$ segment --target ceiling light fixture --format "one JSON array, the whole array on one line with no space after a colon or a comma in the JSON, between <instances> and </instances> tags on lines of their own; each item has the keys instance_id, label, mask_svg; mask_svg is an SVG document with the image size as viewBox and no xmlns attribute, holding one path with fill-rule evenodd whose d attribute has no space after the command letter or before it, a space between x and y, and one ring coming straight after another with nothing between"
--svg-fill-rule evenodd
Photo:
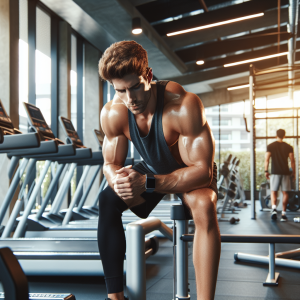
<instances>
[{"instance_id":1,"label":"ceiling light fixture","mask_svg":"<svg viewBox=\"0 0 300 300\"><path fill-rule=\"evenodd\" d=\"M135 17L137 18L133 18L132 21L132 33L137 35L138 34L142 33L141 20L139 17Z\"/></svg>"},{"instance_id":2,"label":"ceiling light fixture","mask_svg":"<svg viewBox=\"0 0 300 300\"><path fill-rule=\"evenodd\" d=\"M168 33L167 36L172 36L186 33L200 30L208 28L215 27L228 24L245 20L263 16L265 14L263 13L257 13L259 14L255 14L242 17L229 20L206 25L201 26L189 29Z\"/></svg>"},{"instance_id":3,"label":"ceiling light fixture","mask_svg":"<svg viewBox=\"0 0 300 300\"><path fill-rule=\"evenodd\" d=\"M200 60L195 63L198 65L203 65L204 63L204 61L202 60Z\"/></svg>"},{"instance_id":4,"label":"ceiling light fixture","mask_svg":"<svg viewBox=\"0 0 300 300\"><path fill-rule=\"evenodd\" d=\"M228 87L227 89L228 91L233 90L235 90L249 87L249 84L245 84L245 85L236 86Z\"/></svg>"},{"instance_id":5,"label":"ceiling light fixture","mask_svg":"<svg viewBox=\"0 0 300 300\"><path fill-rule=\"evenodd\" d=\"M226 64L225 63L224 67L228 67L238 65L249 63L253 62L258 61L264 60L276 57L283 56L288 54L288 52L282 52L284 53L279 53L275 54L262 57L255 58L247 60L237 62Z\"/></svg>"}]
</instances>

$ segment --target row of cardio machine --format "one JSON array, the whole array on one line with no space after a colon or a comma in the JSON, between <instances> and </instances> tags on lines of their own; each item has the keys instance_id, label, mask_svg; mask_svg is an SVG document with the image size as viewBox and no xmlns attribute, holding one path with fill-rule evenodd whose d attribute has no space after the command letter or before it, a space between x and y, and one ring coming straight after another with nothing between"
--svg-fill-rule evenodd
<instances>
[{"instance_id":1,"label":"row of cardio machine","mask_svg":"<svg viewBox=\"0 0 300 300\"><path fill-rule=\"evenodd\" d=\"M220 168L220 178L217 184L218 189L218 193L217 214L219 215L218 220L220 222L228 222L231 224L235 224L240 221L239 218L231 217L227 217L227 215L231 214L237 214L242 208L247 207L246 199L242 181L240 175L238 167L240 163L240 160L230 154L229 154Z\"/></svg>"},{"instance_id":2,"label":"row of cardio machine","mask_svg":"<svg viewBox=\"0 0 300 300\"><path fill-rule=\"evenodd\" d=\"M26 275L58 275L62 276L103 275L103 270L96 237L98 210L98 200L100 192L104 189L107 184L104 177L90 206L84 205L91 189L103 165L103 159L101 147L103 140L103 134L97 130L93 131L100 150L93 151L83 145L71 121L63 117L59 117L60 124L66 136L66 143L56 138L44 118L40 109L33 105L24 103L30 126L30 133L23 133L15 128L0 99L0 153L5 153L11 159L8 173L11 183L0 207L0 224L3 224L4 219L12 204L14 196L20 186L18 198L5 225L1 225L0 249L10 249L20 264ZM65 198L75 171L78 166L85 166L68 209L61 210ZM51 182L38 210L36 210L36 200L48 171L51 166L54 171ZM76 299L72 294L30 294L28 299ZM145 253L155 254L158 249L158 240L155 235L145 236ZM32 181L36 173L35 169L37 161L46 161L37 179ZM126 215L124 222L124 230L127 224L138 219ZM5 265L6 257L9 250L3 250L4 255L0 261ZM133 158L126 159L126 164L133 164ZM16 298L9 296L5 299L20 299L16 293ZM2 277L0 279L4 286L4 291L6 285ZM26 186L32 182L30 186L26 194ZM0 293L0 299L6 297ZM6 264L8 271L10 264ZM50 211L48 208L51 201Z\"/></svg>"}]
</instances>

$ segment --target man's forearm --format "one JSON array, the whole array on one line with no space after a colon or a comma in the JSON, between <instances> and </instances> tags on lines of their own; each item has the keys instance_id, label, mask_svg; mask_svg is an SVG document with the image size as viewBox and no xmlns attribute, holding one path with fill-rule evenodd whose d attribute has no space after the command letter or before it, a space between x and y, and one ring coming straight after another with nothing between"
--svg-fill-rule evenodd
<instances>
[{"instance_id":1,"label":"man's forearm","mask_svg":"<svg viewBox=\"0 0 300 300\"><path fill-rule=\"evenodd\" d=\"M294 160L292 161L291 162L291 167L294 175L295 173L295 160Z\"/></svg>"},{"instance_id":2,"label":"man's forearm","mask_svg":"<svg viewBox=\"0 0 300 300\"><path fill-rule=\"evenodd\" d=\"M267 158L265 161L265 167L264 171L268 171L269 160Z\"/></svg>"},{"instance_id":3,"label":"man's forearm","mask_svg":"<svg viewBox=\"0 0 300 300\"><path fill-rule=\"evenodd\" d=\"M108 183L111 188L113 188L114 184L113 185L113 180L116 176L116 170L118 170L123 167L118 165L112 164L108 164L103 166L103 172Z\"/></svg>"},{"instance_id":4,"label":"man's forearm","mask_svg":"<svg viewBox=\"0 0 300 300\"><path fill-rule=\"evenodd\" d=\"M183 193L191 191L196 189L208 187L212 181L213 173L213 168L204 168L193 166L189 166L191 167L183 168L179 169L169 174L165 175L155 175L156 183L155 191L161 193Z\"/></svg>"}]
</instances>

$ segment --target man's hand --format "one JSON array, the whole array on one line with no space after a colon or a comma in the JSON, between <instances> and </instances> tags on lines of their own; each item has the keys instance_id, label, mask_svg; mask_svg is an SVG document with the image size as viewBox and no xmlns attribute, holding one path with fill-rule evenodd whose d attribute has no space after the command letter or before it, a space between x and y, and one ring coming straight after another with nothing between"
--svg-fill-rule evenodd
<instances>
[{"instance_id":1,"label":"man's hand","mask_svg":"<svg viewBox=\"0 0 300 300\"><path fill-rule=\"evenodd\" d=\"M269 172L265 172L265 175L266 179L270 179L270 175Z\"/></svg>"},{"instance_id":2,"label":"man's hand","mask_svg":"<svg viewBox=\"0 0 300 300\"><path fill-rule=\"evenodd\" d=\"M132 169L132 166L126 166L116 171L117 175L113 181L114 187L114 189L118 196L122 198L124 200L129 200L134 198L135 197L140 195L146 190L145 185L146 180L146 176L139 173Z\"/></svg>"}]
</instances>

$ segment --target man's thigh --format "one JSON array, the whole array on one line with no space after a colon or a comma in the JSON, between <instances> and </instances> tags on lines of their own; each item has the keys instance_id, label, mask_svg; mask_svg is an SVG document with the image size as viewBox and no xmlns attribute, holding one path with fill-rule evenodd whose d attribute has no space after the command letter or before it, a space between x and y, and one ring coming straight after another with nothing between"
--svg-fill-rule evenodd
<instances>
[{"instance_id":1,"label":"man's thigh","mask_svg":"<svg viewBox=\"0 0 300 300\"><path fill-rule=\"evenodd\" d=\"M271 191L278 191L281 184L282 176L283 175L273 174L270 177L270 187Z\"/></svg>"},{"instance_id":2,"label":"man's thigh","mask_svg":"<svg viewBox=\"0 0 300 300\"><path fill-rule=\"evenodd\" d=\"M291 189L291 184L290 175L282 175L281 186L282 191L290 191Z\"/></svg>"},{"instance_id":3,"label":"man's thigh","mask_svg":"<svg viewBox=\"0 0 300 300\"><path fill-rule=\"evenodd\" d=\"M209 188L202 188L200 189L194 190L190 192L179 194L178 195L182 201L183 207L184 205L185 214L188 219L194 218L196 217L195 213L198 216L203 213L204 213L208 210L213 210L210 212L216 212L217 195L215 191L213 189Z\"/></svg>"}]
</instances>

